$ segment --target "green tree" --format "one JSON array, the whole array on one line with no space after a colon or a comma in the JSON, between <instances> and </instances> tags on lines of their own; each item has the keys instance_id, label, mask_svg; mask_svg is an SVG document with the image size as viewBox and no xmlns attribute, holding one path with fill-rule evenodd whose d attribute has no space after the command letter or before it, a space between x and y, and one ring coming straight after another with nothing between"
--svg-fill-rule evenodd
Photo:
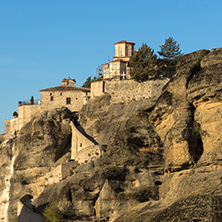
<instances>
[{"instance_id":1,"label":"green tree","mask_svg":"<svg viewBox=\"0 0 222 222\"><path fill-rule=\"evenodd\" d=\"M82 87L89 88L91 87L91 83L94 82L98 81L98 79L95 75L92 80L91 77L92 76L88 77L82 86Z\"/></svg>"},{"instance_id":2,"label":"green tree","mask_svg":"<svg viewBox=\"0 0 222 222\"><path fill-rule=\"evenodd\" d=\"M18 117L18 114L15 110L13 113L13 117Z\"/></svg>"},{"instance_id":3,"label":"green tree","mask_svg":"<svg viewBox=\"0 0 222 222\"><path fill-rule=\"evenodd\" d=\"M167 38L169 39L165 39L165 43L159 47L161 49L158 53L160 56L164 58L164 59L159 60L158 67L159 65L159 69L163 75L172 76L174 75L176 69L176 65L178 61L178 58L183 55L181 52L179 44L177 44L177 40L176 42L172 37Z\"/></svg>"},{"instance_id":4,"label":"green tree","mask_svg":"<svg viewBox=\"0 0 222 222\"><path fill-rule=\"evenodd\" d=\"M146 43L143 43L141 47L138 50L131 58L129 62L130 68L131 66L130 72L131 78L137 81L145 81L156 76L158 74L157 63L157 56L154 52L154 50L150 47L148 47Z\"/></svg>"},{"instance_id":5,"label":"green tree","mask_svg":"<svg viewBox=\"0 0 222 222\"><path fill-rule=\"evenodd\" d=\"M60 211L57 206L57 202L51 202L45 209L43 214L46 218L48 222L62 222L63 215Z\"/></svg>"},{"instance_id":6,"label":"green tree","mask_svg":"<svg viewBox=\"0 0 222 222\"><path fill-rule=\"evenodd\" d=\"M167 38L169 39L165 39L165 43L162 45L160 47L161 50L159 51L158 52L159 55L164 58L171 59L178 59L178 57L182 55L179 44L177 44L177 40L176 42L172 37Z\"/></svg>"}]
</instances>

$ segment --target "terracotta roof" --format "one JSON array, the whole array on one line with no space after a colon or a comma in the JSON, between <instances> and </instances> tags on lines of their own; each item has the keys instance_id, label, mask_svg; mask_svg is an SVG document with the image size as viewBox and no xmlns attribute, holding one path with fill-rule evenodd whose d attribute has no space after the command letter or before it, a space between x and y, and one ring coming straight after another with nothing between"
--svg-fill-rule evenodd
<instances>
[{"instance_id":1,"label":"terracotta roof","mask_svg":"<svg viewBox=\"0 0 222 222\"><path fill-rule=\"evenodd\" d=\"M117 60L113 60L107 63L101 65L103 65L104 66L110 64L108 63L120 62L118 61L127 62L121 59L115 59ZM120 56L119 58L121 58ZM117 58L118 58L118 57L117 56ZM107 67L106 66L106 68L107 68Z\"/></svg>"},{"instance_id":2,"label":"terracotta roof","mask_svg":"<svg viewBox=\"0 0 222 222\"><path fill-rule=\"evenodd\" d=\"M90 92L91 90L89 88L77 87L66 85L62 86L60 86L48 88L46 89L40 90L40 92L45 91L77 91Z\"/></svg>"},{"instance_id":3,"label":"terracotta roof","mask_svg":"<svg viewBox=\"0 0 222 222\"><path fill-rule=\"evenodd\" d=\"M71 80L75 82L77 81L74 79L69 79L71 78L67 79L65 78L61 81L64 82L68 82L66 81Z\"/></svg>"},{"instance_id":4,"label":"terracotta roof","mask_svg":"<svg viewBox=\"0 0 222 222\"><path fill-rule=\"evenodd\" d=\"M114 45L121 43L126 43L135 45L135 43L124 40L114 43Z\"/></svg>"}]
</instances>

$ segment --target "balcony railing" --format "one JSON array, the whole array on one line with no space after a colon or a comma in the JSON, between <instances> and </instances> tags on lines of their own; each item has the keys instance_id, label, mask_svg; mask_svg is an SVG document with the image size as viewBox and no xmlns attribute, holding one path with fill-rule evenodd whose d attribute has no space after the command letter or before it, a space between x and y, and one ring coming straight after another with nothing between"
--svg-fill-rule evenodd
<instances>
[{"instance_id":1,"label":"balcony railing","mask_svg":"<svg viewBox=\"0 0 222 222\"><path fill-rule=\"evenodd\" d=\"M40 104L40 100L39 99L35 99L33 103L29 102L31 101L29 100L22 101L18 103L18 106L29 105L39 105Z\"/></svg>"}]
</instances>

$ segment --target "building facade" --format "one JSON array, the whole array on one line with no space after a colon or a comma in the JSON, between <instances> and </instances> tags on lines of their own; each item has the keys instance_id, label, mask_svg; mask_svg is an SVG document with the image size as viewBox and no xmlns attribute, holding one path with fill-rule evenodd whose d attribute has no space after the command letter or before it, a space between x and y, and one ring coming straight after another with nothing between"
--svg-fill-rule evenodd
<instances>
[{"instance_id":1,"label":"building facade","mask_svg":"<svg viewBox=\"0 0 222 222\"><path fill-rule=\"evenodd\" d=\"M134 51L134 47L135 43L123 40L124 41L119 41L121 42L114 43L115 47L115 56L113 57L113 61L103 64L103 78L104 80L109 79L130 79L130 75L129 72L130 70L129 65L129 61L130 59L133 55Z\"/></svg>"},{"instance_id":2,"label":"building facade","mask_svg":"<svg viewBox=\"0 0 222 222\"><path fill-rule=\"evenodd\" d=\"M67 78L69 79L62 79L62 86L53 87L41 90L40 89L41 99L39 105L33 105L26 103L24 103L18 107L18 117L13 119L5 119L5 133L15 130L19 130L37 114L45 110L49 110L55 108L66 107L73 112L78 111L82 108L83 105L87 103L90 98L91 90L87 88L80 87L76 87L75 84L76 83L75 79Z\"/></svg>"},{"instance_id":3,"label":"building facade","mask_svg":"<svg viewBox=\"0 0 222 222\"><path fill-rule=\"evenodd\" d=\"M41 97L41 102L40 102L42 111L43 110L47 110L57 108L64 106L71 110L72 112L80 110L84 104L86 104L90 98L90 90L89 88L77 87L75 85L75 80L71 79L63 79L62 84L62 86L53 87L41 90L40 89Z\"/></svg>"}]
</instances>

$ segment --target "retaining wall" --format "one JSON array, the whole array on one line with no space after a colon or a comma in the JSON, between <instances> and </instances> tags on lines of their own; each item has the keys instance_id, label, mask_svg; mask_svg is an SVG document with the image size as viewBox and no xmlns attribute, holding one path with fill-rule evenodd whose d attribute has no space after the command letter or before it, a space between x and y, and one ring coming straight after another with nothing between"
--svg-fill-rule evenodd
<instances>
[{"instance_id":1,"label":"retaining wall","mask_svg":"<svg viewBox=\"0 0 222 222\"><path fill-rule=\"evenodd\" d=\"M163 79L159 79L151 80L140 83L136 81L132 80L124 80L118 81L114 80L110 81L103 81L95 82L91 84L91 93L92 97L99 96L100 96L104 93L107 93L111 95L111 98L112 102L117 103L127 103L134 100L136 101L144 99L152 100L155 101L160 95L164 86L168 83L170 79L168 78L161 78Z\"/></svg>"},{"instance_id":2,"label":"retaining wall","mask_svg":"<svg viewBox=\"0 0 222 222\"><path fill-rule=\"evenodd\" d=\"M50 185L56 183L57 183L69 176L70 176L70 170L72 167L76 167L78 165L75 161L71 161L63 164L61 164L47 173L45 177L46 183L46 185Z\"/></svg>"},{"instance_id":3,"label":"retaining wall","mask_svg":"<svg viewBox=\"0 0 222 222\"><path fill-rule=\"evenodd\" d=\"M77 154L75 158L75 160L79 162L80 164L88 162L96 159L101 157L103 153L103 146L98 145L94 145L94 146L87 147L83 149L80 150Z\"/></svg>"},{"instance_id":4,"label":"retaining wall","mask_svg":"<svg viewBox=\"0 0 222 222\"><path fill-rule=\"evenodd\" d=\"M72 121L70 123L72 129L72 133L71 154L71 159L75 159L75 158L79 151L87 147L92 147L96 144L90 140L84 135L79 131Z\"/></svg>"},{"instance_id":5,"label":"retaining wall","mask_svg":"<svg viewBox=\"0 0 222 222\"><path fill-rule=\"evenodd\" d=\"M18 107L18 117L13 119L9 119L5 120L5 133L16 130L20 130L26 123L30 121L33 116L37 114L36 113L40 112L41 108L41 106L39 105L23 105Z\"/></svg>"}]
</instances>

